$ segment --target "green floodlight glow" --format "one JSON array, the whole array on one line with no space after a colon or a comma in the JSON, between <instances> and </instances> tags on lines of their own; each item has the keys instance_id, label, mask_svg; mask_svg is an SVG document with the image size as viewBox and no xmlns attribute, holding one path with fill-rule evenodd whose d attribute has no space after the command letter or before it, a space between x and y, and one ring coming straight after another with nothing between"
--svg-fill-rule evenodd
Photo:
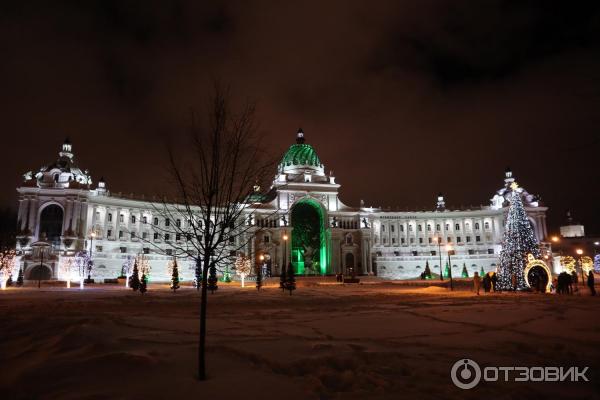
<instances>
[{"instance_id":1,"label":"green floodlight glow","mask_svg":"<svg viewBox=\"0 0 600 400\"><path fill-rule=\"evenodd\" d=\"M329 240L330 234L327 228L325 214L323 209L320 203L313 199L302 199L293 206L291 215L292 231L292 263L298 276L307 273L318 273L322 275L327 273L329 266ZM311 268L307 270L307 266L305 260L305 254L308 250L312 253Z\"/></svg>"}]
</instances>

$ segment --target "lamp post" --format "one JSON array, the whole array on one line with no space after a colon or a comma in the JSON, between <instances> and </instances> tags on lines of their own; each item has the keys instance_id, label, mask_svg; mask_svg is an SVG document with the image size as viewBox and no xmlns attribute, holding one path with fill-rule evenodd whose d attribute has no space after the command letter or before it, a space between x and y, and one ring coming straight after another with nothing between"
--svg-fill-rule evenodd
<instances>
[{"instance_id":1,"label":"lamp post","mask_svg":"<svg viewBox=\"0 0 600 400\"><path fill-rule=\"evenodd\" d=\"M451 244L449 242L446 247L447 252L448 252L449 272L450 286L450 290L453 291L453 287L452 270L451 256L455 254L455 252Z\"/></svg>"},{"instance_id":2,"label":"lamp post","mask_svg":"<svg viewBox=\"0 0 600 400\"><path fill-rule=\"evenodd\" d=\"M439 262L440 274L440 280L443 281L442 259L441 250L441 238L437 236L436 235L433 239L438 245Z\"/></svg>"},{"instance_id":3,"label":"lamp post","mask_svg":"<svg viewBox=\"0 0 600 400\"><path fill-rule=\"evenodd\" d=\"M95 231L92 231L90 235L90 262L89 260L90 265L88 267L88 278L87 276L88 284L91 280L91 264L93 263L92 259L93 253L93 241L96 235Z\"/></svg>"},{"instance_id":4,"label":"lamp post","mask_svg":"<svg viewBox=\"0 0 600 400\"><path fill-rule=\"evenodd\" d=\"M578 261L580 269L581 269L582 284L585 288L585 279L583 267L582 258L583 253L584 253L582 249L576 249L576 253L579 257Z\"/></svg>"},{"instance_id":5,"label":"lamp post","mask_svg":"<svg viewBox=\"0 0 600 400\"><path fill-rule=\"evenodd\" d=\"M280 271L280 276L283 270L284 271L287 267L287 243L288 237L287 233L284 232L283 238L284 242L284 247L283 262L282 271Z\"/></svg>"},{"instance_id":6,"label":"lamp post","mask_svg":"<svg viewBox=\"0 0 600 400\"><path fill-rule=\"evenodd\" d=\"M264 263L265 256L262 254L261 253L259 257L260 263L259 267L257 273L257 274L261 274L261 279L262 277L262 271Z\"/></svg>"}]
</instances>

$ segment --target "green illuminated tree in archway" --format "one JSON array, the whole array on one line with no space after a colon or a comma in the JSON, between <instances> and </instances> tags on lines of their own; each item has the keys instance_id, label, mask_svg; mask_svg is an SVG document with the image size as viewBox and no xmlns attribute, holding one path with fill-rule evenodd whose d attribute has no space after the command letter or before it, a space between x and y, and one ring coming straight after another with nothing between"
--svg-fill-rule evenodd
<instances>
[{"instance_id":1,"label":"green illuminated tree in archway","mask_svg":"<svg viewBox=\"0 0 600 400\"><path fill-rule=\"evenodd\" d=\"M322 211L318 204L313 204L313 200L307 200L299 202L295 205L292 211L292 262L298 275L306 273L312 274L325 273L327 261L326 258L326 245L325 234Z\"/></svg>"}]
</instances>

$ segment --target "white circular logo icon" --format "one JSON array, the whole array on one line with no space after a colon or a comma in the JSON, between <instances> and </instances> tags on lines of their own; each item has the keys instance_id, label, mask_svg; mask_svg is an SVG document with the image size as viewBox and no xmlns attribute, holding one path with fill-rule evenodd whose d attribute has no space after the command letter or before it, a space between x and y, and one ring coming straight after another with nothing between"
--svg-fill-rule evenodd
<instances>
[{"instance_id":1,"label":"white circular logo icon","mask_svg":"<svg viewBox=\"0 0 600 400\"><path fill-rule=\"evenodd\" d=\"M461 359L456 362L452 367L451 372L451 377L452 381L458 388L465 389L469 389L473 388L478 384L481 379L481 370L478 364L474 361L470 359Z\"/></svg>"}]
</instances>

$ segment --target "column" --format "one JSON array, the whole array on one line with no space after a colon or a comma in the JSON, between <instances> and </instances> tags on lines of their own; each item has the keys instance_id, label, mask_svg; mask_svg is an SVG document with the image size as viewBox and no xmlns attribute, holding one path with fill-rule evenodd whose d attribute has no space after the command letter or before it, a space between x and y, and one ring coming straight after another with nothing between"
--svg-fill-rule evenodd
<instances>
[{"instance_id":1,"label":"column","mask_svg":"<svg viewBox=\"0 0 600 400\"><path fill-rule=\"evenodd\" d=\"M30 229L32 235L35 235L36 233L37 228L36 223L38 200L37 198L31 198L29 201L29 214L28 229Z\"/></svg>"}]
</instances>

